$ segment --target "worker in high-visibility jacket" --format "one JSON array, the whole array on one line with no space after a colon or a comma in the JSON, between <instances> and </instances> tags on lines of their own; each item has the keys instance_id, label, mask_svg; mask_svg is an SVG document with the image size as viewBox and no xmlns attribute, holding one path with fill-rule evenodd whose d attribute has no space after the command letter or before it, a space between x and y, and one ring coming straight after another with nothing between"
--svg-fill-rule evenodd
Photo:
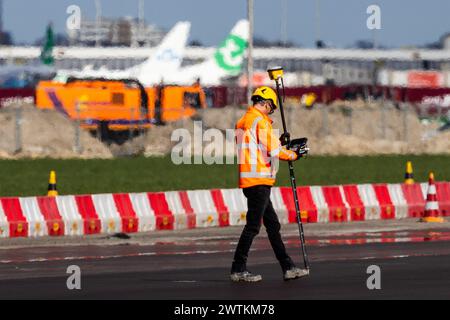
<instances>
[{"instance_id":1,"label":"worker in high-visibility jacket","mask_svg":"<svg viewBox=\"0 0 450 320\"><path fill-rule=\"evenodd\" d=\"M275 182L278 160L296 160L302 155L284 147L280 141L286 139L282 135L280 139L272 127L272 120L268 117L278 108L278 99L274 90L269 87L261 87L256 89L251 98L253 103L248 109L246 113L236 124L236 141L238 153L239 185L247 199L248 211L246 217L246 223L239 240L235 253L231 269L231 281L239 281L256 282L262 280L261 275L252 274L247 268L247 258L253 240L260 230L262 221L266 228L269 240L282 269L284 280L296 279L307 274L306 270L297 268L287 253L280 234L280 224L270 198L271 188Z\"/></svg>"}]
</instances>

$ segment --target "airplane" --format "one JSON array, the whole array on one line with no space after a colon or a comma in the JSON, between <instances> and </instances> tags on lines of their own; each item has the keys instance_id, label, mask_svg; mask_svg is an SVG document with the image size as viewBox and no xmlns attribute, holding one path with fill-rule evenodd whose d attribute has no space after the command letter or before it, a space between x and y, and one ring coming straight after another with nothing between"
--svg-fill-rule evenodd
<instances>
[{"instance_id":1,"label":"airplane","mask_svg":"<svg viewBox=\"0 0 450 320\"><path fill-rule=\"evenodd\" d=\"M54 39L52 26L48 25L46 32L46 39L43 44L40 57L40 62L37 64L26 64L22 65L14 64L8 64L0 66L0 88L30 88L35 87L38 82L43 79L50 79L54 77L56 73L54 66L54 59L53 55Z\"/></svg>"},{"instance_id":2,"label":"airplane","mask_svg":"<svg viewBox=\"0 0 450 320\"><path fill-rule=\"evenodd\" d=\"M83 78L96 78L119 79L140 79L144 75L151 74L155 82L159 81L164 72L173 72L179 68L183 59L186 45L190 30L190 22L183 21L175 24L156 49L156 52L152 53L143 63L124 70L113 70L105 68L93 69L92 66L86 66L82 71L66 70L59 70L54 80L64 82L70 77Z\"/></svg>"},{"instance_id":3,"label":"airplane","mask_svg":"<svg viewBox=\"0 0 450 320\"><path fill-rule=\"evenodd\" d=\"M203 85L209 86L218 85L228 78L238 77L241 73L249 38L249 24L247 20L243 19L238 21L224 41L220 45L210 57L203 62L191 66L187 66L179 69L175 72L166 71L160 80L166 83L182 85L187 85L195 83L198 81ZM142 79L145 84L146 76L142 74Z\"/></svg>"},{"instance_id":4,"label":"airplane","mask_svg":"<svg viewBox=\"0 0 450 320\"><path fill-rule=\"evenodd\" d=\"M239 76L241 73L249 37L249 25L247 20L244 19L237 22L227 37L214 52L214 53L203 62L190 66L180 68L184 53L184 50L187 39L189 27L188 22L184 22L185 33L181 32L182 25L179 22L169 33L158 48L155 54L143 63L127 70L108 70L103 68L95 70L90 67L86 68L82 71L74 72L58 72L57 78L63 75L62 80L67 79L68 76L73 76L79 78L102 78L114 79L133 78L138 80L145 86L150 86L157 85L162 83L176 85L191 85L200 80L201 84L210 86L220 84L223 80Z\"/></svg>"}]
</instances>

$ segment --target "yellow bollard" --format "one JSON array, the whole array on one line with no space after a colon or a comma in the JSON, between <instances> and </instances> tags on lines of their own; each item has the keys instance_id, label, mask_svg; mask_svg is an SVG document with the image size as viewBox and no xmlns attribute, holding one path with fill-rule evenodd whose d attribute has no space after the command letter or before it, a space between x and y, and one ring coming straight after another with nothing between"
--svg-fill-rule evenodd
<instances>
[{"instance_id":1,"label":"yellow bollard","mask_svg":"<svg viewBox=\"0 0 450 320\"><path fill-rule=\"evenodd\" d=\"M404 183L407 184L413 184L414 182L413 172L412 163L411 161L407 161L406 166L405 180Z\"/></svg>"},{"instance_id":2,"label":"yellow bollard","mask_svg":"<svg viewBox=\"0 0 450 320\"><path fill-rule=\"evenodd\" d=\"M53 197L58 195L58 193L56 185L56 175L55 171L52 170L50 173L47 196Z\"/></svg>"}]
</instances>

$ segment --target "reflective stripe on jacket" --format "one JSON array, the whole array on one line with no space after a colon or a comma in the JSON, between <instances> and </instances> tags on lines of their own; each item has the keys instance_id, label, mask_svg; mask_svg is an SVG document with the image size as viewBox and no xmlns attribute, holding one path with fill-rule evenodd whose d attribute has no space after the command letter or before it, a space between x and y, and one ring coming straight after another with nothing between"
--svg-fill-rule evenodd
<instances>
[{"instance_id":1,"label":"reflective stripe on jacket","mask_svg":"<svg viewBox=\"0 0 450 320\"><path fill-rule=\"evenodd\" d=\"M245 115L236 123L236 139L238 155L239 179L239 188L245 188L257 185L273 185L275 182L276 174L278 167L278 159L285 160L296 160L297 156L293 151L288 150L282 146L277 135L275 135L272 125L272 121L269 117L253 107L249 107Z\"/></svg>"}]
</instances>

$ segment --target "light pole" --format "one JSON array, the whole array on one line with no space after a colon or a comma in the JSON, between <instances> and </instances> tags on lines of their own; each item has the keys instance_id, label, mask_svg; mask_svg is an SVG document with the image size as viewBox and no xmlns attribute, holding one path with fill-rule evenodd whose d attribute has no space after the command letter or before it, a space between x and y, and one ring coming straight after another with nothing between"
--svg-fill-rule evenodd
<instances>
[{"instance_id":1,"label":"light pole","mask_svg":"<svg viewBox=\"0 0 450 320\"><path fill-rule=\"evenodd\" d=\"M98 47L100 46L101 38L101 2L100 0L95 0L96 14L96 36L95 43L96 47Z\"/></svg>"},{"instance_id":2,"label":"light pole","mask_svg":"<svg viewBox=\"0 0 450 320\"><path fill-rule=\"evenodd\" d=\"M320 47L322 46L321 35L321 23L320 18L321 20L320 11L320 0L316 0L315 3L315 19L316 39L316 47Z\"/></svg>"},{"instance_id":3,"label":"light pole","mask_svg":"<svg viewBox=\"0 0 450 320\"><path fill-rule=\"evenodd\" d=\"M139 0L138 5L138 28L137 33L135 37L136 39L135 43L139 46L139 42L145 43L144 42L146 37L145 36L145 12L144 8L145 2L144 0Z\"/></svg>"},{"instance_id":4,"label":"light pole","mask_svg":"<svg viewBox=\"0 0 450 320\"><path fill-rule=\"evenodd\" d=\"M288 10L288 0L281 0L282 9L281 24L281 41L283 46L286 47L287 43L287 30Z\"/></svg>"},{"instance_id":5,"label":"light pole","mask_svg":"<svg viewBox=\"0 0 450 320\"><path fill-rule=\"evenodd\" d=\"M143 0L139 0L138 13L139 24L142 26L143 26L145 17L144 9L145 1Z\"/></svg>"},{"instance_id":6,"label":"light pole","mask_svg":"<svg viewBox=\"0 0 450 320\"><path fill-rule=\"evenodd\" d=\"M247 0L247 15L249 23L249 37L247 55L247 81L248 79L247 88L247 100L249 105L250 103L251 97L253 89L253 41L254 19L254 15L253 11L254 7L254 0Z\"/></svg>"}]
</instances>

